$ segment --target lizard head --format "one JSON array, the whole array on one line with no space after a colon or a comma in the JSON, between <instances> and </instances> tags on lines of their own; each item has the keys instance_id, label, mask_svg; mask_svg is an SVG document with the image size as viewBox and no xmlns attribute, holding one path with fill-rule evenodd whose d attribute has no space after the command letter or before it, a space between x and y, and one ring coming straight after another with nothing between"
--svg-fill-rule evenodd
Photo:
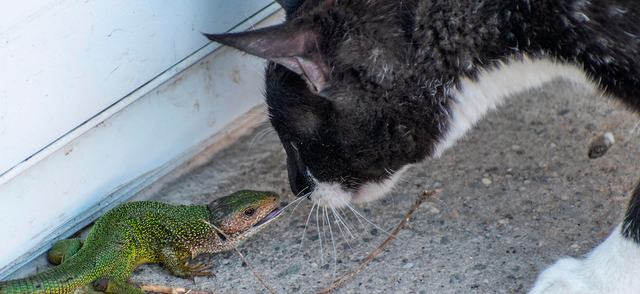
<instances>
[{"instance_id":1,"label":"lizard head","mask_svg":"<svg viewBox=\"0 0 640 294\"><path fill-rule=\"evenodd\" d=\"M278 207L279 195L273 192L269 192L245 190L241 190L230 195L216 199L207 206L210 213L211 223L221 230L232 240L228 240L221 234L217 235L224 241L239 242L254 234L274 220L280 215L282 210Z\"/></svg>"}]
</instances>

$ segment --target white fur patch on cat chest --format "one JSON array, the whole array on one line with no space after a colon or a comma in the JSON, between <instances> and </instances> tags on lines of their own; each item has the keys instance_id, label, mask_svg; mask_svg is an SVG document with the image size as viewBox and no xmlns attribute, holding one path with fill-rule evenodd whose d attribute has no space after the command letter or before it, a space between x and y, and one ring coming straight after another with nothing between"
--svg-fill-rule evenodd
<instances>
[{"instance_id":1,"label":"white fur patch on cat chest","mask_svg":"<svg viewBox=\"0 0 640 294\"><path fill-rule=\"evenodd\" d=\"M583 85L593 91L597 91L598 87L586 74L583 70L576 65L557 61L547 58L531 58L527 56L520 56L501 63L496 67L487 69L478 74L477 79L473 79L466 77L461 78L459 86L448 90L453 98L449 112L450 116L449 127L443 139L436 146L434 157L440 156L444 151L450 147L481 119L488 113L504 102L509 96L532 89L537 88L556 79L566 79Z\"/></svg>"}]
</instances>

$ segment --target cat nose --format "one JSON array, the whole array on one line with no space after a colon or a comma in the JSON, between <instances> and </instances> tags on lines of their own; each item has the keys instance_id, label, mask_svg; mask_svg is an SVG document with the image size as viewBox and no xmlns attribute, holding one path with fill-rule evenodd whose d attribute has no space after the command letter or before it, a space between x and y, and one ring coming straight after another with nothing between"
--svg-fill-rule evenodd
<instances>
[{"instance_id":1,"label":"cat nose","mask_svg":"<svg viewBox=\"0 0 640 294\"><path fill-rule=\"evenodd\" d=\"M288 169L290 185L292 192L298 197L305 195L313 190L314 187L313 182L297 169L292 170L291 166L288 163Z\"/></svg>"},{"instance_id":2,"label":"cat nose","mask_svg":"<svg viewBox=\"0 0 640 294\"><path fill-rule=\"evenodd\" d=\"M287 154L287 166L289 182L290 182L290 187L294 195L298 197L302 196L308 193L312 192L315 186L311 178L307 174L307 168L301 160L298 152L292 145L288 144L284 144L285 150Z\"/></svg>"}]
</instances>

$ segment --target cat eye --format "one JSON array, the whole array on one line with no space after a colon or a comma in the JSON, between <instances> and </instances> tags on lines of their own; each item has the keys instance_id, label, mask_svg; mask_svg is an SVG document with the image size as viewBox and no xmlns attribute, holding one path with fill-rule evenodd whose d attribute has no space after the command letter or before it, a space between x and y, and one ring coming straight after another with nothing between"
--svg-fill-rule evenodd
<instances>
[{"instance_id":1,"label":"cat eye","mask_svg":"<svg viewBox=\"0 0 640 294\"><path fill-rule=\"evenodd\" d=\"M248 216L252 216L255 212L254 208L247 208L244 212L245 215Z\"/></svg>"}]
</instances>

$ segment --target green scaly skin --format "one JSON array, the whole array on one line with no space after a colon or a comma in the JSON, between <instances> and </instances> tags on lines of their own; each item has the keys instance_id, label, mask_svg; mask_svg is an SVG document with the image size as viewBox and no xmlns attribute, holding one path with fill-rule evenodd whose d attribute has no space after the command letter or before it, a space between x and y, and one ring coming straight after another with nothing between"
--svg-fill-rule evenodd
<instances>
[{"instance_id":1,"label":"green scaly skin","mask_svg":"<svg viewBox=\"0 0 640 294\"><path fill-rule=\"evenodd\" d=\"M140 294L145 293L139 288L125 282L137 266L146 263L163 263L175 275L187 278L212 274L206 270L212 266L190 265L181 261L188 257L192 258L201 253L216 253L237 246L248 237L254 234L279 216L278 202L279 197L276 193L244 190L215 200L206 206L175 206L163 203L143 201L130 203L114 208L98 219L86 238L84 246L77 240L60 240L50 252L50 260L61 264L44 272L22 279L0 282L0 294L33 293L131 293ZM207 221L223 231L228 239L201 221Z\"/></svg>"}]
</instances>

